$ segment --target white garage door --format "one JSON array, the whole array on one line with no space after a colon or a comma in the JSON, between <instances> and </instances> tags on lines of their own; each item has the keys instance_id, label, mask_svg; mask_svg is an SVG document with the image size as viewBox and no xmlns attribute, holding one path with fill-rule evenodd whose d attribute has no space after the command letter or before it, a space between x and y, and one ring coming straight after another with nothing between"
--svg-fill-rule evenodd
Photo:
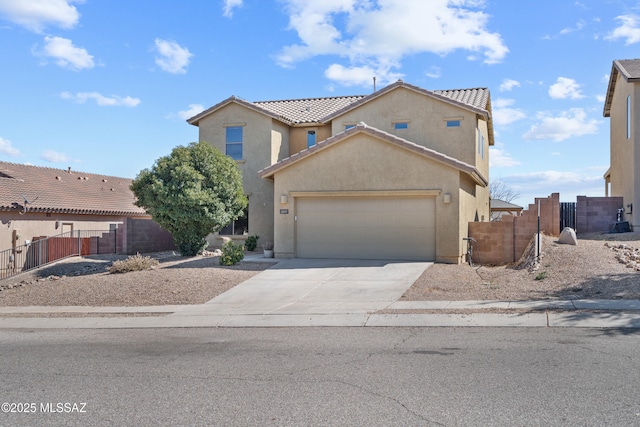
<instances>
[{"instance_id":1,"label":"white garage door","mask_svg":"<svg viewBox=\"0 0 640 427\"><path fill-rule=\"evenodd\" d=\"M367 259L411 260L431 261L435 260L435 197L332 197L308 198L296 198L296 256L304 258L344 258Z\"/></svg>"}]
</instances>

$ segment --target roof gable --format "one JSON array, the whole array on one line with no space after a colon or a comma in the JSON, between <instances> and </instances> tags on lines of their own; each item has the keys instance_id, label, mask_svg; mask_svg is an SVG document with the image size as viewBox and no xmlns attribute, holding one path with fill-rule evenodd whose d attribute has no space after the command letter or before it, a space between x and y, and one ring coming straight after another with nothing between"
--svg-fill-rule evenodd
<instances>
[{"instance_id":1,"label":"roof gable","mask_svg":"<svg viewBox=\"0 0 640 427\"><path fill-rule=\"evenodd\" d=\"M627 82L636 82L640 81L640 59L634 59L630 60L613 60L612 69L609 80L603 112L603 117L610 117L611 106L615 89L615 85L619 76L624 77Z\"/></svg>"},{"instance_id":2,"label":"roof gable","mask_svg":"<svg viewBox=\"0 0 640 427\"><path fill-rule=\"evenodd\" d=\"M130 188L132 180L124 178L100 175L68 170L57 169L4 162L0 162L0 211L40 212L103 215L138 216L147 215L144 209L134 205L135 197Z\"/></svg>"},{"instance_id":3,"label":"roof gable","mask_svg":"<svg viewBox=\"0 0 640 427\"><path fill-rule=\"evenodd\" d=\"M284 159L283 160L260 171L257 173L263 178L272 178L279 171L345 140L359 133L365 133L426 158L436 161L458 170L466 174L479 185L486 187L489 181L473 166L453 158L431 149L418 145L407 140L367 125L362 122L357 125L336 135L318 143L311 147Z\"/></svg>"}]
</instances>

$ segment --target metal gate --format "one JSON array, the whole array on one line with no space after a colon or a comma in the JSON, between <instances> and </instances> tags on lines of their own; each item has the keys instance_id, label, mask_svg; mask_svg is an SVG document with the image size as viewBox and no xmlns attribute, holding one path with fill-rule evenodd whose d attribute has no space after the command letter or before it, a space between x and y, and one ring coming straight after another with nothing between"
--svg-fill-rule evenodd
<instances>
[{"instance_id":1,"label":"metal gate","mask_svg":"<svg viewBox=\"0 0 640 427\"><path fill-rule=\"evenodd\" d=\"M577 231L576 228L576 202L560 202L560 230L562 231L565 227L569 227Z\"/></svg>"}]
</instances>

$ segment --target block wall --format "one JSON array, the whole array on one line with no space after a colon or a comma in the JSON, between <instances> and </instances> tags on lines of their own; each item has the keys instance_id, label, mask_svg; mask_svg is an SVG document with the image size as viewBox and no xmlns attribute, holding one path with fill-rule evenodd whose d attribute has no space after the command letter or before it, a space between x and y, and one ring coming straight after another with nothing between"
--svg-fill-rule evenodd
<instances>
[{"instance_id":1,"label":"block wall","mask_svg":"<svg viewBox=\"0 0 640 427\"><path fill-rule=\"evenodd\" d=\"M154 221L149 219L127 218L124 224L123 236L122 237L123 253L128 254L158 252L168 250L175 250L175 246L171 234Z\"/></svg>"},{"instance_id":2,"label":"block wall","mask_svg":"<svg viewBox=\"0 0 640 427\"><path fill-rule=\"evenodd\" d=\"M610 226L616 222L617 214L617 210L623 207L623 197L594 197L578 196L576 207L576 233L607 232L610 230ZM623 216L623 221L626 220Z\"/></svg>"},{"instance_id":3,"label":"block wall","mask_svg":"<svg viewBox=\"0 0 640 427\"><path fill-rule=\"evenodd\" d=\"M546 198L536 198L534 203L529 205L527 209L519 216L503 215L501 222L477 222L469 223L469 236L477 240L477 247L474 247L474 262L487 265L497 265L515 262L521 257L531 240L538 233L538 205L540 210L540 231L548 235L559 236L560 232L560 208L559 193L554 193Z\"/></svg>"}]
</instances>

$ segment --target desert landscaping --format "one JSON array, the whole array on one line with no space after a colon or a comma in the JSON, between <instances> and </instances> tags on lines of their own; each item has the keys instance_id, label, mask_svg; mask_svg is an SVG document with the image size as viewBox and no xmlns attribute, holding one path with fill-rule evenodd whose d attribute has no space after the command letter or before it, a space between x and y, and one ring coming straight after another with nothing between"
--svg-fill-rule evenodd
<instances>
[{"instance_id":1,"label":"desert landscaping","mask_svg":"<svg viewBox=\"0 0 640 427\"><path fill-rule=\"evenodd\" d=\"M633 258L640 257L640 232L614 234L598 233L578 236L578 245L559 244L556 237L542 236L541 258L537 264L527 257L518 264L503 266L480 266L437 264L430 266L402 297L403 301L440 300L512 300L575 299L640 299L640 272ZM126 256L104 256L73 258L0 282L0 306L136 306L202 304L272 265L268 263L243 262L231 267L220 266L216 256L182 257L171 252L148 254L159 260L159 265L153 269L111 275L107 268L116 260Z\"/></svg>"}]
</instances>

